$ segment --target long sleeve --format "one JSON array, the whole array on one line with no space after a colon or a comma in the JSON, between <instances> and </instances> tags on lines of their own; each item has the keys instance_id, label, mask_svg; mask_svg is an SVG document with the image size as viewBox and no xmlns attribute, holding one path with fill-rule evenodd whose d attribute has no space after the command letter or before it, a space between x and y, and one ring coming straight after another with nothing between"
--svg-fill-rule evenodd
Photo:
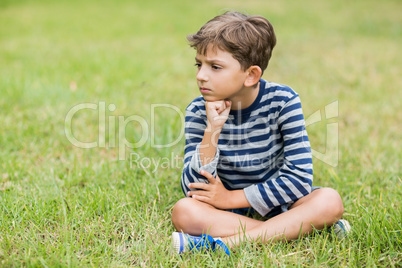
<instances>
[{"instance_id":1,"label":"long sleeve","mask_svg":"<svg viewBox=\"0 0 402 268\"><path fill-rule=\"evenodd\" d=\"M278 127L278 132L281 138L283 146L281 161L276 161L275 165L279 168L271 178L263 182L252 185L244 189L246 197L253 208L262 215L265 215L275 207L294 202L311 192L311 187L313 179L313 174L312 157L310 145L305 127L305 123L300 102L298 95L294 95L279 111L279 113L276 124Z\"/></svg>"},{"instance_id":2,"label":"long sleeve","mask_svg":"<svg viewBox=\"0 0 402 268\"><path fill-rule=\"evenodd\" d=\"M219 150L218 148L214 159L209 164L202 166L199 154L200 144L202 140L207 123L207 119L202 98L198 98L186 108L185 125L185 141L184 164L182 172L181 181L182 189L185 195L190 189L188 186L189 183L198 182L207 182L207 180L204 176L200 175L201 170L205 170L215 176L218 162L219 160Z\"/></svg>"}]
</instances>

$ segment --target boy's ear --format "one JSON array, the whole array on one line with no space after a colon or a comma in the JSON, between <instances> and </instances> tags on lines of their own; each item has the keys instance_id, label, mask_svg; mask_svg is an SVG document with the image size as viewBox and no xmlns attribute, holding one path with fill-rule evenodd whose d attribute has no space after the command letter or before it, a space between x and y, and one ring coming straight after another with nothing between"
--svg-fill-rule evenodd
<instances>
[{"instance_id":1,"label":"boy's ear","mask_svg":"<svg viewBox=\"0 0 402 268\"><path fill-rule=\"evenodd\" d=\"M250 68L246 71L248 74L244 83L244 84L246 87L250 87L256 85L259 81L262 75L262 71L260 67L256 65L252 65L254 66L248 67Z\"/></svg>"}]
</instances>

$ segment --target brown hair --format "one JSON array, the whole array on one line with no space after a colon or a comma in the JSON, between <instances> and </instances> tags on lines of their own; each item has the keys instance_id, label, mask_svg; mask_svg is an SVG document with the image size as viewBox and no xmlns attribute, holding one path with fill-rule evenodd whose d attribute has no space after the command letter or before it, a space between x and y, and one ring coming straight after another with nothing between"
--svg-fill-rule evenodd
<instances>
[{"instance_id":1,"label":"brown hair","mask_svg":"<svg viewBox=\"0 0 402 268\"><path fill-rule=\"evenodd\" d=\"M244 70L248 69L250 66L257 65L264 71L267 67L272 54L272 51L276 43L276 38L273 27L268 20L261 16L250 16L237 12L227 12L218 16L204 24L198 32L187 37L191 47L195 48L198 53L205 55L209 45L229 52L240 64Z\"/></svg>"}]
</instances>

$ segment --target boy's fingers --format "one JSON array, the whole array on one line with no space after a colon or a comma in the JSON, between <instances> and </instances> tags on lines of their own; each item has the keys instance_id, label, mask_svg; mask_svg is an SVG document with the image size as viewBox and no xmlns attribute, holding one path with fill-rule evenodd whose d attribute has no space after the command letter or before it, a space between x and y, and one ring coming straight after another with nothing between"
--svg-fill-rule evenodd
<instances>
[{"instance_id":1,"label":"boy's fingers","mask_svg":"<svg viewBox=\"0 0 402 268\"><path fill-rule=\"evenodd\" d=\"M219 114L225 117L227 117L229 115L231 108L231 102L229 101L225 101L225 109Z\"/></svg>"},{"instance_id":2,"label":"boy's fingers","mask_svg":"<svg viewBox=\"0 0 402 268\"><path fill-rule=\"evenodd\" d=\"M207 104L209 108L216 110L218 114L219 114L227 108L226 106L226 102L224 101L214 101L216 102L211 102Z\"/></svg>"},{"instance_id":3,"label":"boy's fingers","mask_svg":"<svg viewBox=\"0 0 402 268\"><path fill-rule=\"evenodd\" d=\"M217 104L217 108L219 108L217 110L219 114L223 112L226 108L225 102L221 102L223 103Z\"/></svg>"},{"instance_id":4,"label":"boy's fingers","mask_svg":"<svg viewBox=\"0 0 402 268\"><path fill-rule=\"evenodd\" d=\"M201 176L202 175L206 178L208 179L209 183L213 183L212 184L215 182L215 178L208 172L204 170L201 170L200 174L201 172Z\"/></svg>"},{"instance_id":5,"label":"boy's fingers","mask_svg":"<svg viewBox=\"0 0 402 268\"><path fill-rule=\"evenodd\" d=\"M187 196L190 197L196 198L195 197L195 196L200 197L208 198L209 194L207 191L189 191L188 193L187 191Z\"/></svg>"},{"instance_id":6,"label":"boy's fingers","mask_svg":"<svg viewBox=\"0 0 402 268\"><path fill-rule=\"evenodd\" d=\"M192 183L188 185L190 186L189 187L192 189L196 189L207 190L208 188L208 184L204 183Z\"/></svg>"},{"instance_id":7,"label":"boy's fingers","mask_svg":"<svg viewBox=\"0 0 402 268\"><path fill-rule=\"evenodd\" d=\"M221 113L220 114L223 118L227 118L228 114L229 116L230 111L230 107L229 107L226 109Z\"/></svg>"},{"instance_id":8,"label":"boy's fingers","mask_svg":"<svg viewBox=\"0 0 402 268\"><path fill-rule=\"evenodd\" d=\"M206 203L208 203L208 198L203 196L198 195L194 195L191 197L199 201Z\"/></svg>"}]
</instances>

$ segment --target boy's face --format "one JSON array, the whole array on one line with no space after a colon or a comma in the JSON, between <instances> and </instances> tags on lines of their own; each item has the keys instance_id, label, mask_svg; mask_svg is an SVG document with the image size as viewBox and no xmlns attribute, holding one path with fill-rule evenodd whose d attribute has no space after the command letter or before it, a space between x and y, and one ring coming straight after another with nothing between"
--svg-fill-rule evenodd
<instances>
[{"instance_id":1,"label":"boy's face","mask_svg":"<svg viewBox=\"0 0 402 268\"><path fill-rule=\"evenodd\" d=\"M201 93L206 101L218 101L222 100L241 101L247 92L244 89L244 83L247 77L247 71L243 71L239 62L233 58L232 54L223 50L209 46L206 55L196 54L197 77L197 83Z\"/></svg>"}]
</instances>

